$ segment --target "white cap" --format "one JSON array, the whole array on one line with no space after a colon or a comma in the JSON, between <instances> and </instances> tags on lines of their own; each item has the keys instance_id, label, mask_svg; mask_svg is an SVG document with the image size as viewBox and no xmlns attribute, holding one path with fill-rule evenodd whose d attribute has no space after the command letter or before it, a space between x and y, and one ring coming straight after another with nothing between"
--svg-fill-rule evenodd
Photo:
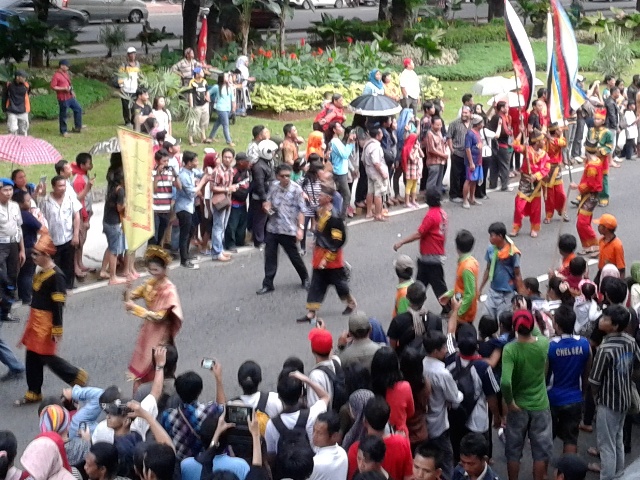
<instances>
[{"instance_id":1,"label":"white cap","mask_svg":"<svg viewBox=\"0 0 640 480\"><path fill-rule=\"evenodd\" d=\"M203 149L205 154L211 154L209 153L215 154L216 152L215 148L208 147Z\"/></svg>"},{"instance_id":2,"label":"white cap","mask_svg":"<svg viewBox=\"0 0 640 480\"><path fill-rule=\"evenodd\" d=\"M127 50L127 54L134 53L138 52L137 51L135 47L129 47Z\"/></svg>"},{"instance_id":3,"label":"white cap","mask_svg":"<svg viewBox=\"0 0 640 480\"><path fill-rule=\"evenodd\" d=\"M578 82L582 82L584 81L584 77L580 74L576 76L576 81Z\"/></svg>"}]
</instances>

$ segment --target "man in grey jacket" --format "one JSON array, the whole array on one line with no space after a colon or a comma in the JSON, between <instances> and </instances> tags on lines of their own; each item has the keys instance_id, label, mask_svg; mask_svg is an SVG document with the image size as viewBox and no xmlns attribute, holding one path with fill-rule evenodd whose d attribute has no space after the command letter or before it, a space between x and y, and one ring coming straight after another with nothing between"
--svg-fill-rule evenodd
<instances>
[{"instance_id":1,"label":"man in grey jacket","mask_svg":"<svg viewBox=\"0 0 640 480\"><path fill-rule=\"evenodd\" d=\"M369 130L369 138L362 143L363 152L362 157L368 180L368 188L366 200L366 218L373 218L377 221L386 221L382 214L382 197L388 193L389 189L389 173L384 158L384 153L380 142L384 135L379 127L375 127Z\"/></svg>"}]
</instances>

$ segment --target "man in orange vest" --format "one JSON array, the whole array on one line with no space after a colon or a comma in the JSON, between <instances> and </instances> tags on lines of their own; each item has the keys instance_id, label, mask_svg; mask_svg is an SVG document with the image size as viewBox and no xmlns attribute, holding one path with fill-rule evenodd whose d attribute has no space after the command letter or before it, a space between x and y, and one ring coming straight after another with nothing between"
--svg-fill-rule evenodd
<instances>
[{"instance_id":1,"label":"man in orange vest","mask_svg":"<svg viewBox=\"0 0 640 480\"><path fill-rule=\"evenodd\" d=\"M566 212L566 196L562 176L563 149L568 145L560 127L557 123L552 123L548 130L549 133L545 135L547 139L547 152L549 160L547 166L549 173L542 181L545 203L545 209L546 215L542 223L549 224L556 210L565 222L569 222L569 218Z\"/></svg>"},{"instance_id":2,"label":"man in orange vest","mask_svg":"<svg viewBox=\"0 0 640 480\"><path fill-rule=\"evenodd\" d=\"M29 95L31 88L28 82L26 82L26 73L20 70L16 70L13 82L7 82L6 87L3 92L2 110L6 113L8 130L10 134L27 136L29 128L29 122L30 102Z\"/></svg>"},{"instance_id":3,"label":"man in orange vest","mask_svg":"<svg viewBox=\"0 0 640 480\"><path fill-rule=\"evenodd\" d=\"M447 304L455 294L457 300L461 302L457 313L457 317L460 322L471 323L475 320L477 312L478 301L477 292L479 268L479 263L470 253L474 246L475 240L471 232L463 229L458 232L455 239L456 247L459 257L454 288L441 296L439 300L442 305Z\"/></svg>"}]
</instances>

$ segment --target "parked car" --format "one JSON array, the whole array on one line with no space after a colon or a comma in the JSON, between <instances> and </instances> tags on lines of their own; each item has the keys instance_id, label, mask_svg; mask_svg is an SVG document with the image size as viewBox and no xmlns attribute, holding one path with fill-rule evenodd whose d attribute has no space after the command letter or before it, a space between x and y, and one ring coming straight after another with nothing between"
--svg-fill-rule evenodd
<instances>
[{"instance_id":1,"label":"parked car","mask_svg":"<svg viewBox=\"0 0 640 480\"><path fill-rule=\"evenodd\" d=\"M88 19L83 12L77 10L65 8L61 8L51 2L49 6L47 24L50 26L57 26L75 32L77 32L87 25ZM17 15L23 18L35 18L36 16L34 4L32 0L0 0L0 9Z\"/></svg>"},{"instance_id":2,"label":"parked car","mask_svg":"<svg viewBox=\"0 0 640 480\"><path fill-rule=\"evenodd\" d=\"M98 22L111 21L117 22L126 21L133 23L139 23L148 19L149 13L146 4L141 0L53 0L60 6L66 8L71 8L84 12L88 17L90 21L100 21Z\"/></svg>"},{"instance_id":3,"label":"parked car","mask_svg":"<svg viewBox=\"0 0 640 480\"><path fill-rule=\"evenodd\" d=\"M252 10L251 14L250 25L251 29L278 29L280 25L280 20L279 16L265 7L257 3Z\"/></svg>"},{"instance_id":4,"label":"parked car","mask_svg":"<svg viewBox=\"0 0 640 480\"><path fill-rule=\"evenodd\" d=\"M290 0L291 4L297 7L301 7L308 10L308 9L322 7L338 8L342 8L348 3L344 0Z\"/></svg>"}]
</instances>

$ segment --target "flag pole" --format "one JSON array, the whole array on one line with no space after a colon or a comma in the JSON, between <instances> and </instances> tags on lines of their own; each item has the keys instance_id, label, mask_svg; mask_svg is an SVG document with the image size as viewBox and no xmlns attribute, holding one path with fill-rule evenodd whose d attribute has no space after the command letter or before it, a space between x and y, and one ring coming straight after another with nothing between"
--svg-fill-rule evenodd
<instances>
[{"instance_id":1,"label":"flag pole","mask_svg":"<svg viewBox=\"0 0 640 480\"><path fill-rule=\"evenodd\" d=\"M516 72L514 67L514 75L516 87L516 95L518 104L519 116L520 130L522 137L522 144L524 147L524 157L528 172L530 172L530 168L528 154L529 138L528 134L527 129L524 124L524 118L522 110L523 108L520 101L520 94L519 79ZM529 181L532 185L531 175L527 174L529 178Z\"/></svg>"}]
</instances>

